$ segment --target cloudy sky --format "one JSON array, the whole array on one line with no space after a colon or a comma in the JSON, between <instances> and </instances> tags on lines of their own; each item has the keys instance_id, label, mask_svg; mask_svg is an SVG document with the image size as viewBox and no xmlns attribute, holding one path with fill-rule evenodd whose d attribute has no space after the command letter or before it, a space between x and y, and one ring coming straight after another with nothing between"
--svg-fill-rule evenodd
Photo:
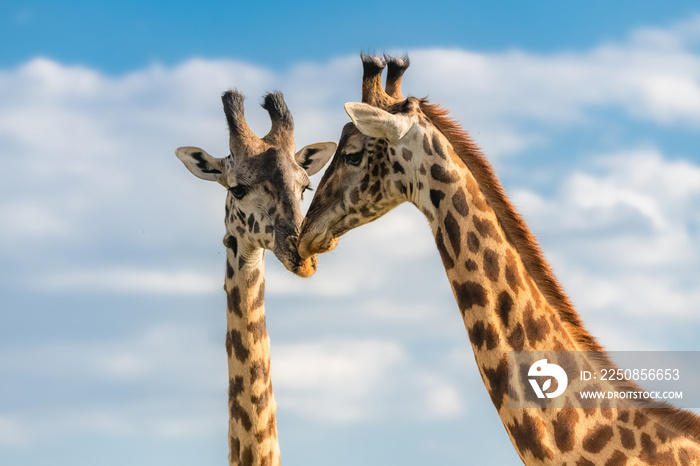
<instances>
[{"instance_id":1,"label":"cloudy sky","mask_svg":"<svg viewBox=\"0 0 700 466\"><path fill-rule=\"evenodd\" d=\"M258 104L265 91L282 90L295 118L297 145L336 139L347 119L341 104L360 98L360 51L408 53L413 63L404 80L404 92L444 103L482 145L592 333L610 350L700 350L700 9L690 1L489 2L446 2L439 8L415 1L393 3L266 2L260 6L224 4L51 2L5 1L0 18L0 351L0 465L225 465L227 448L224 265L223 188L195 179L174 156L175 147L194 144L221 156L227 154L227 132L219 95L233 86L247 95L247 118L258 135L268 131L268 117ZM381 220L346 235L310 280L292 277L270 255L267 260L267 308L282 457L285 465L512 464L518 460L480 380L460 317L425 220L416 209L404 205Z\"/></svg>"}]
</instances>

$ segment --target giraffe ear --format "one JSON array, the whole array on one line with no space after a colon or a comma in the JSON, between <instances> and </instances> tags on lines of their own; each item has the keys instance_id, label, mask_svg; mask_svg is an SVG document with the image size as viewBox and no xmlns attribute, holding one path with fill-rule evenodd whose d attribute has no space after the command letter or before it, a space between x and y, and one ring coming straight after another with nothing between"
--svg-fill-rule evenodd
<instances>
[{"instance_id":1,"label":"giraffe ear","mask_svg":"<svg viewBox=\"0 0 700 466\"><path fill-rule=\"evenodd\" d=\"M195 147L180 147L175 151L177 157L181 160L191 173L201 179L209 181L218 181L223 173L223 159L214 158L202 149Z\"/></svg>"},{"instance_id":2,"label":"giraffe ear","mask_svg":"<svg viewBox=\"0 0 700 466\"><path fill-rule=\"evenodd\" d=\"M411 119L405 115L395 115L376 107L363 103L350 102L345 104L344 108L346 112L350 117L352 121L361 133L367 136L387 139L393 142L400 140L410 129L412 125Z\"/></svg>"},{"instance_id":3,"label":"giraffe ear","mask_svg":"<svg viewBox=\"0 0 700 466\"><path fill-rule=\"evenodd\" d=\"M322 142L309 145L306 146L296 153L295 158L299 165L306 170L308 176L311 176L317 173L327 162L331 158L335 151L337 146L336 142Z\"/></svg>"}]
</instances>

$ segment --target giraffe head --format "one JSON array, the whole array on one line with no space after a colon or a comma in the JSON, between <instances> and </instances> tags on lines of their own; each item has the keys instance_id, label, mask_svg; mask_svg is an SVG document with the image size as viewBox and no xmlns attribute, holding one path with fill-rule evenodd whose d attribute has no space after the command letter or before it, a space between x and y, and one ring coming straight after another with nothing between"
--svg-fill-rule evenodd
<instances>
[{"instance_id":1,"label":"giraffe head","mask_svg":"<svg viewBox=\"0 0 700 466\"><path fill-rule=\"evenodd\" d=\"M421 208L429 196L422 180L432 168L415 148L424 148L426 135L438 132L423 111L423 100L410 97L405 100L401 94L400 84L403 73L409 64L408 58L394 59L362 56L364 70L361 103L346 103L345 109L352 121L344 127L336 153L319 185L302 227L299 250L302 257L329 251L335 247L340 236L351 229L375 220L406 200L413 202ZM381 74L386 62L388 66L386 90L381 87ZM432 151L432 139L428 149Z\"/></svg>"},{"instance_id":2,"label":"giraffe head","mask_svg":"<svg viewBox=\"0 0 700 466\"><path fill-rule=\"evenodd\" d=\"M262 248L271 250L287 269L300 276L309 276L315 272L317 262L315 257L300 258L296 245L302 218L299 203L303 193L309 186L309 177L321 169L335 150L336 144L331 142L312 144L295 153L292 116L280 93L270 93L265 96L263 106L269 113L271 120L271 128L268 134L262 138L257 137L248 126L244 117L243 96L235 90L230 90L221 95L229 130L230 155L217 159L198 147L181 147L176 150L176 155L195 176L204 180L217 182L227 189L225 224L226 228L225 244L237 255L246 256Z\"/></svg>"}]
</instances>

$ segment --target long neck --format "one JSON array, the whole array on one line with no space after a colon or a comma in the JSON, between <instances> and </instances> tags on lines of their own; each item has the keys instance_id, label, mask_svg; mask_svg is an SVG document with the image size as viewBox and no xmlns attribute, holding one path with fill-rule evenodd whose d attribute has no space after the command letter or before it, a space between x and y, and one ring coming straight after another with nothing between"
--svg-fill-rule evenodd
<instances>
[{"instance_id":1,"label":"long neck","mask_svg":"<svg viewBox=\"0 0 700 466\"><path fill-rule=\"evenodd\" d=\"M658 416L649 410L608 408L601 403L598 408L572 409L577 403L571 398L565 409L516 409L508 406L507 397L509 388L508 351L592 351L592 339L580 325L571 323L571 317L550 305L532 271L527 269L518 248L512 244L502 222L483 194L477 181L442 135L426 138L442 146L421 154L424 189L412 200L428 219L475 354L476 362L492 401L521 459L527 464L638 464L640 458L652 464L677 464L663 460L680 458L681 452L700 461L700 451L692 440L683 437L683 429L677 429L672 416ZM671 440L658 433L663 428L679 436ZM579 363L595 368L598 362L585 358Z\"/></svg>"},{"instance_id":2,"label":"long neck","mask_svg":"<svg viewBox=\"0 0 700 466\"><path fill-rule=\"evenodd\" d=\"M229 465L266 465L275 466L280 464L280 456L276 425L276 403L274 398L270 374L270 343L266 328L264 302L264 250L258 249L251 251L240 250L234 237L226 237L227 257L225 287L227 295L227 323L226 346L228 357L229 387Z\"/></svg>"}]
</instances>

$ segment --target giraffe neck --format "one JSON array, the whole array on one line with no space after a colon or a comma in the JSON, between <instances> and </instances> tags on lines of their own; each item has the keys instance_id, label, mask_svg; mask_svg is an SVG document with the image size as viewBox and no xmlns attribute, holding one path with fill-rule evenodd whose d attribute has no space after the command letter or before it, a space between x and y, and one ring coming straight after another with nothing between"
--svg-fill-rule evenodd
<instances>
[{"instance_id":1,"label":"giraffe neck","mask_svg":"<svg viewBox=\"0 0 700 466\"><path fill-rule=\"evenodd\" d=\"M596 408L575 409L579 404L570 398L563 409L536 409L510 408L506 400L508 393L508 351L593 351L588 342L594 341L581 326L577 328L550 304L526 266L517 248L510 242L499 218L485 197L473 175L442 135L423 137L422 147L413 147L413 152L420 154L423 175L419 181L425 187L411 200L424 213L430 223L440 255L464 322L483 381L517 452L525 464L574 464L578 465L627 464L700 464L700 450L695 440L683 436L683 431L667 417L658 417L649 410L612 408L602 403ZM585 358L580 363L596 369L598 362Z\"/></svg>"},{"instance_id":2,"label":"giraffe neck","mask_svg":"<svg viewBox=\"0 0 700 466\"><path fill-rule=\"evenodd\" d=\"M264 302L264 250L258 249L251 251L239 250L236 239L230 236L225 239L227 255L225 289L227 296L227 323L226 346L228 357L229 387L229 465L280 465L280 458L276 424L276 403L274 398L270 374L270 343L266 328Z\"/></svg>"}]
</instances>

